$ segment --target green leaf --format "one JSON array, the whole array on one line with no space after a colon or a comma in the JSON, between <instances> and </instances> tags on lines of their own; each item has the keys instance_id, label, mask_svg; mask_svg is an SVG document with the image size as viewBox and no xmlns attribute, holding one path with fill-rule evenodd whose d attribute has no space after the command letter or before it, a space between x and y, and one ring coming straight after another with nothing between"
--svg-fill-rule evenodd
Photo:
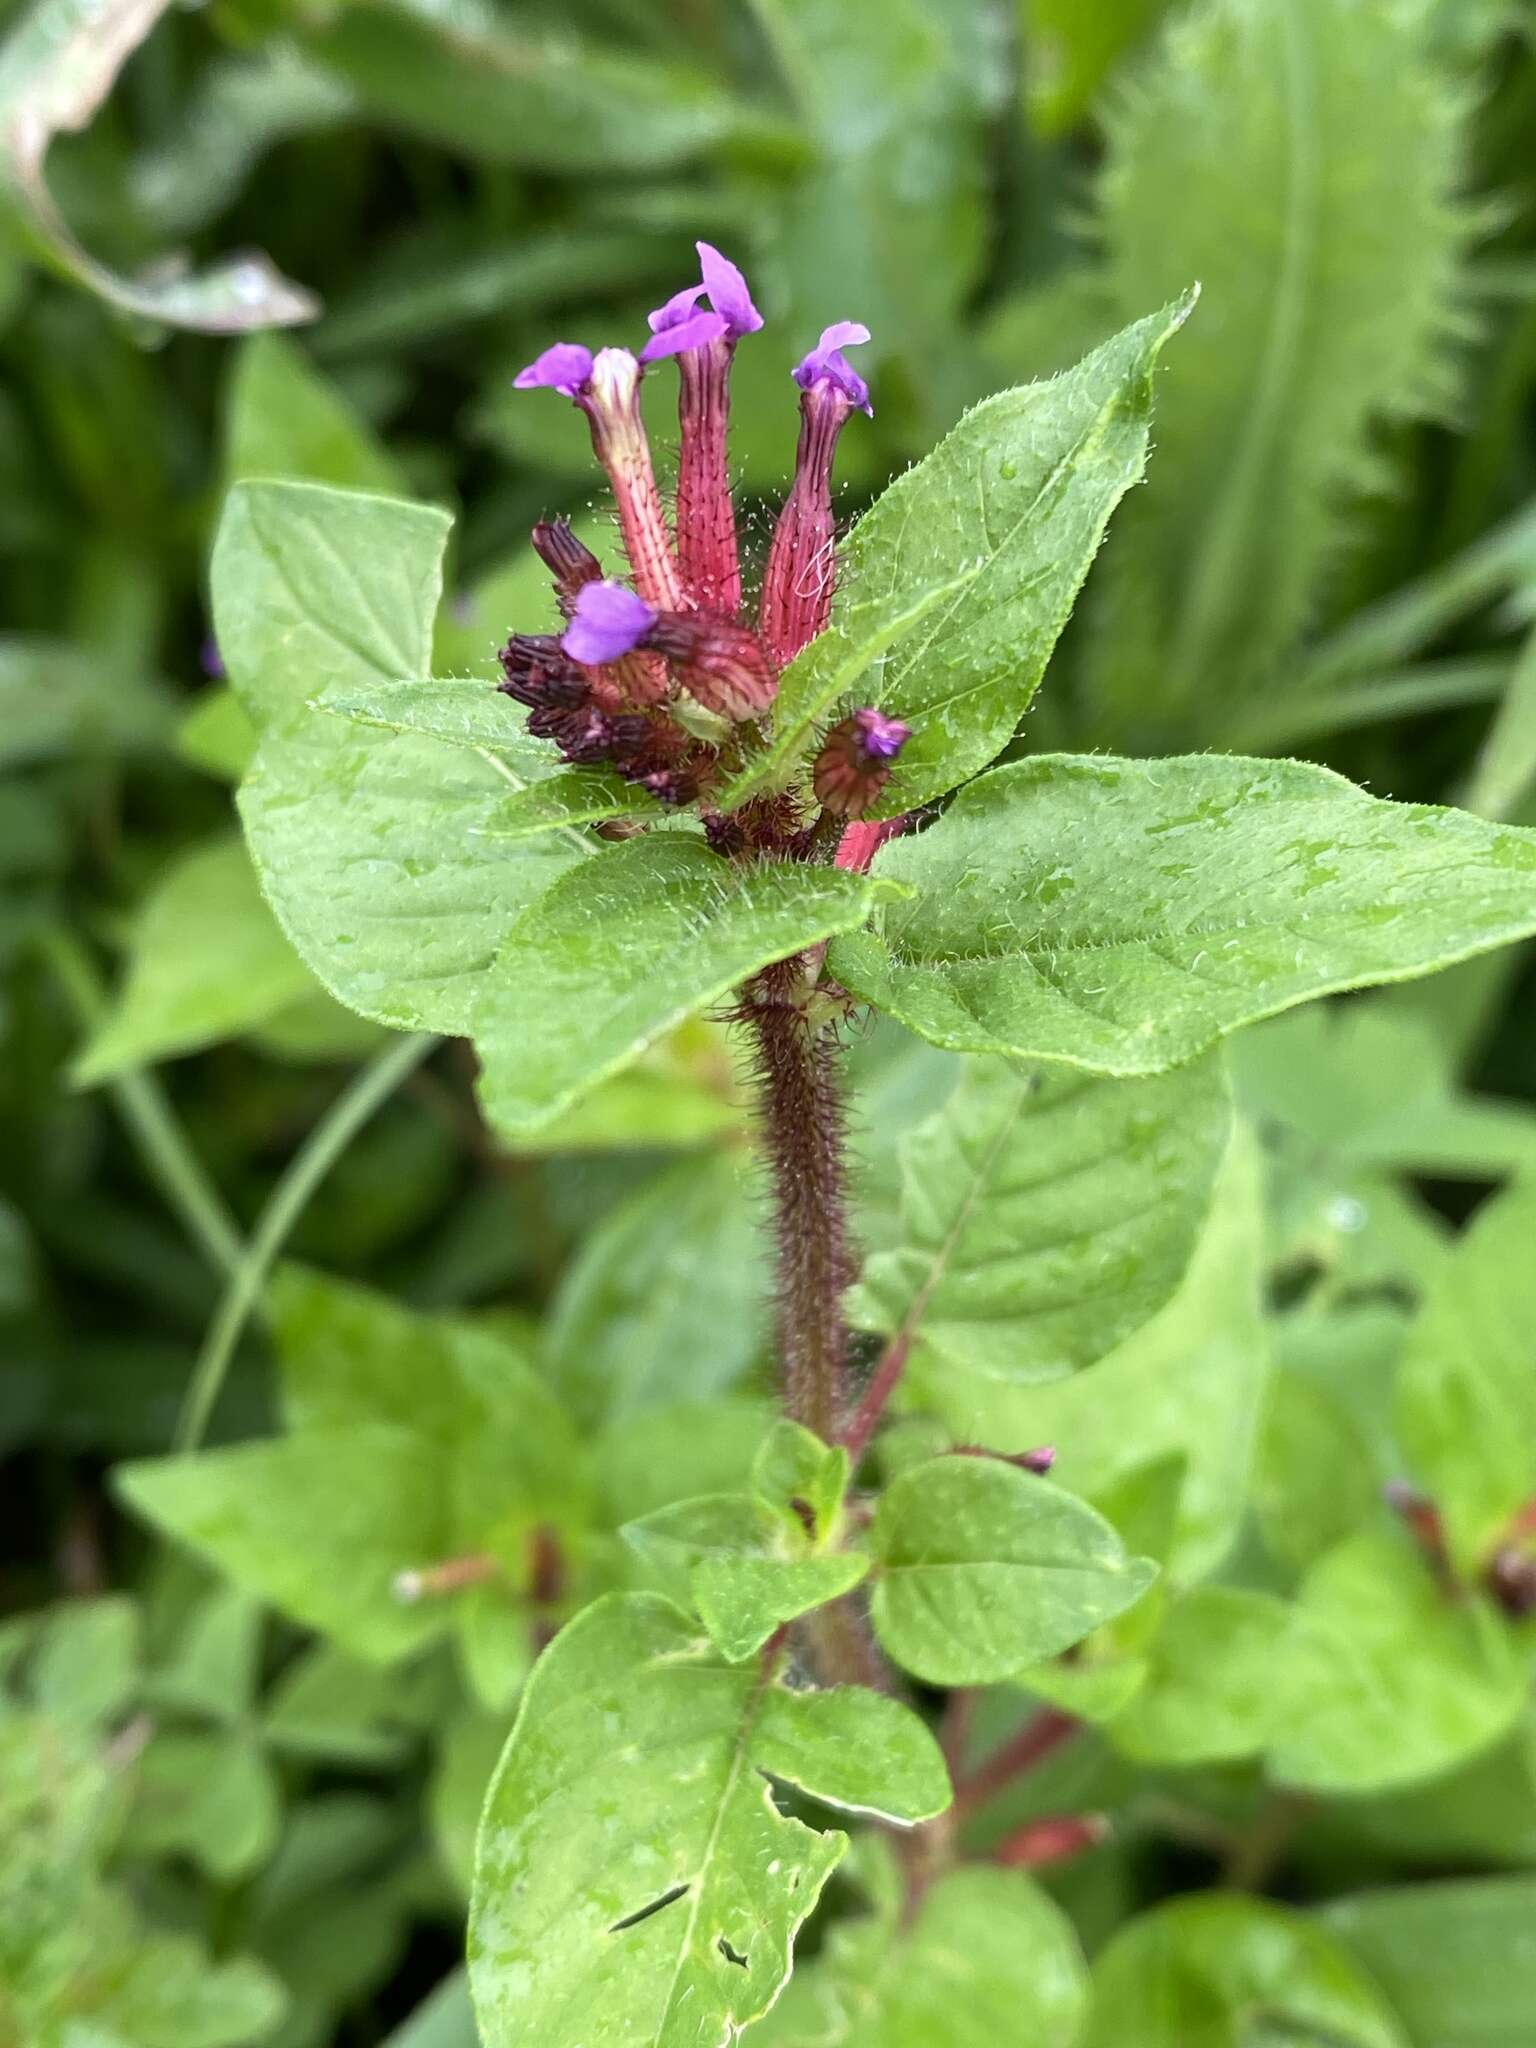
<instances>
[{"instance_id":1,"label":"green leaf","mask_svg":"<svg viewBox=\"0 0 1536 2048\"><path fill-rule=\"evenodd\" d=\"M1289 0L1285 7L1207 0L1177 15L1152 63L1112 110L1099 220L1117 307L1143 307L1200 277L1212 311L1182 342L1158 399L1156 492L1128 507L1096 594L1088 685L1118 734L1211 728L1268 680L1309 624L1359 497L1383 486L1382 425L1443 412L1454 390L1451 343L1467 291L1457 275L1474 223L1455 199L1464 179L1466 89L1430 61L1424 8L1359 7L1350 0Z\"/></svg>"},{"instance_id":2,"label":"green leaf","mask_svg":"<svg viewBox=\"0 0 1536 2048\"><path fill-rule=\"evenodd\" d=\"M845 1447L825 1445L814 1433L787 1418L777 1419L754 1457L751 1481L755 1495L790 1531L799 1530L814 1547L822 1547L836 1535L850 1472L850 1457Z\"/></svg>"},{"instance_id":3,"label":"green leaf","mask_svg":"<svg viewBox=\"0 0 1536 2048\"><path fill-rule=\"evenodd\" d=\"M219 1586L200 1599L180 1626L169 1658L152 1672L145 1689L152 1704L234 1725L245 1721L253 1705L261 1663L265 1617L261 1608L238 1590Z\"/></svg>"},{"instance_id":4,"label":"green leaf","mask_svg":"<svg viewBox=\"0 0 1536 2048\"><path fill-rule=\"evenodd\" d=\"M469 1939L471 1983L486 2048L564 2036L656 2048L719 2048L770 2006L788 1973L792 1938L847 1844L840 1833L819 1834L776 1811L760 1775L771 1772L832 1803L876 1797L880 1810L909 1821L933 1813L948 1795L942 1769L916 1772L893 1756L893 1798L881 1798L882 1758L869 1730L921 1726L877 1696L871 1719L839 1693L790 1693L749 1667L726 1667L698 1643L686 1618L662 1599L633 1594L603 1599L562 1632L537 1666L488 1797L481 1831Z\"/></svg>"},{"instance_id":5,"label":"green leaf","mask_svg":"<svg viewBox=\"0 0 1536 2048\"><path fill-rule=\"evenodd\" d=\"M1080 2048L1259 2048L1409 2048L1406 2038L1375 1985L1338 1940L1305 1916L1269 1902L1227 1894L1173 1900L1134 1920L1114 1937L1094 1965L1092 2009Z\"/></svg>"},{"instance_id":6,"label":"green leaf","mask_svg":"<svg viewBox=\"0 0 1536 2048\"><path fill-rule=\"evenodd\" d=\"M1070 2048L1087 2000L1087 1973L1073 1925L1042 1888L1022 1873L975 1866L951 1871L926 1888L911 1926L900 1928L870 1918L836 1927L818 1958L797 1970L792 1989L812 1994L799 2008L808 2023L799 2025L787 1996L760 2030L763 2048L980 2048Z\"/></svg>"},{"instance_id":7,"label":"green leaf","mask_svg":"<svg viewBox=\"0 0 1536 2048\"><path fill-rule=\"evenodd\" d=\"M881 1497L869 1538L879 1564L871 1614L881 1642L898 1663L931 1684L985 1685L1008 1677L1069 1647L1141 1597L1157 1573L1150 1559L1128 1557L1114 1529L1076 1497L1016 1467L982 1457L950 1456L904 1470Z\"/></svg>"},{"instance_id":8,"label":"green leaf","mask_svg":"<svg viewBox=\"0 0 1536 2048\"><path fill-rule=\"evenodd\" d=\"M259 1745L246 1734L160 1730L143 1753L136 1776L134 1802L125 1825L123 1847L127 1854L152 1857L185 1854L214 1880L229 1883L248 1877L271 1857L281 1830L282 1808L278 1785Z\"/></svg>"},{"instance_id":9,"label":"green leaf","mask_svg":"<svg viewBox=\"0 0 1536 2048\"><path fill-rule=\"evenodd\" d=\"M1497 1740L1521 1711L1526 1688L1522 1666L1506 1630L1485 1598L1442 1586L1406 1534L1359 1534L1322 1557L1300 1588L1285 1688L1287 1720L1270 1753L1273 1772L1284 1782L1312 1792L1355 1794L1431 1778Z\"/></svg>"},{"instance_id":10,"label":"green leaf","mask_svg":"<svg viewBox=\"0 0 1536 2048\"><path fill-rule=\"evenodd\" d=\"M552 886L511 930L475 1007L474 1034L482 1062L481 1098L491 1122L515 1133L532 1131L634 1059L684 1019L725 999L742 980L761 967L863 923L885 887L845 871L785 862L735 869L693 838L654 834L606 848Z\"/></svg>"},{"instance_id":11,"label":"green leaf","mask_svg":"<svg viewBox=\"0 0 1536 2048\"><path fill-rule=\"evenodd\" d=\"M169 0L112 0L105 7L88 0L36 0L0 47L0 188L14 203L30 234L54 265L116 307L150 321L218 334L313 319L319 302L278 273L266 256L250 252L192 273L182 260L145 266L145 279L134 282L90 256L75 238L44 180L44 161L54 136L86 128L107 96L124 61L150 36Z\"/></svg>"},{"instance_id":12,"label":"green leaf","mask_svg":"<svg viewBox=\"0 0 1536 2048\"><path fill-rule=\"evenodd\" d=\"M334 995L362 1014L399 1027L462 1032L468 1026L477 987L513 919L578 853L567 841L551 835L515 851L493 845L476 831L508 791L506 765L416 736L366 733L307 705L328 688L371 688L425 675L448 522L430 508L300 483L246 482L231 490L215 546L212 576L216 629L230 673L265 734L240 799L245 828L267 896L293 945Z\"/></svg>"},{"instance_id":13,"label":"green leaf","mask_svg":"<svg viewBox=\"0 0 1536 2048\"><path fill-rule=\"evenodd\" d=\"M67 1727L93 1732L121 1717L140 1689L140 1617L135 1604L124 1596L60 1603L42 1613L30 1663L28 1693L34 1707Z\"/></svg>"},{"instance_id":14,"label":"green leaf","mask_svg":"<svg viewBox=\"0 0 1536 2048\"><path fill-rule=\"evenodd\" d=\"M1054 1059L1107 1074L1150 1074L1191 1059L1225 1033L1324 993L1420 975L1536 931L1536 834L1488 825L1463 812L1375 800L1323 767L1197 755L1155 762L1044 755L1001 767L966 788L930 832L891 843L877 859L878 872L919 892L886 912L883 941L869 934L833 947L828 964L839 980L934 1042L955 1049Z\"/></svg>"},{"instance_id":15,"label":"green leaf","mask_svg":"<svg viewBox=\"0 0 1536 2048\"><path fill-rule=\"evenodd\" d=\"M722 1494L677 1501L626 1525L620 1533L638 1557L661 1568L668 1588L691 1600L717 1649L731 1662L740 1662L760 1649L779 1626L846 1593L868 1574L870 1559L857 1554L809 1554L811 1539L797 1519L749 1495Z\"/></svg>"},{"instance_id":16,"label":"green leaf","mask_svg":"<svg viewBox=\"0 0 1536 2048\"><path fill-rule=\"evenodd\" d=\"M1227 1552L1246 1512L1255 1433L1268 1365L1268 1337L1261 1311L1263 1234L1257 1150L1240 1130L1218 1177L1208 1219L1186 1278L1167 1308L1086 1373L1049 1383L1013 1385L945 1363L919 1368L908 1386L912 1406L942 1416L955 1439L1011 1452L1047 1442L1058 1449L1057 1469L1085 1494L1101 1500L1148 1462L1176 1455L1186 1467L1167 1568L1184 1581L1208 1574Z\"/></svg>"},{"instance_id":17,"label":"green leaf","mask_svg":"<svg viewBox=\"0 0 1536 2048\"><path fill-rule=\"evenodd\" d=\"M396 1766L403 1760L415 1719L415 1692L406 1674L383 1672L324 1643L315 1645L286 1669L269 1694L262 1724L268 1743L287 1754L360 1768Z\"/></svg>"},{"instance_id":18,"label":"green leaf","mask_svg":"<svg viewBox=\"0 0 1536 2048\"><path fill-rule=\"evenodd\" d=\"M236 784L248 770L257 744L255 728L234 690L221 683L200 694L177 728L175 742L178 754L194 766L222 781Z\"/></svg>"},{"instance_id":19,"label":"green leaf","mask_svg":"<svg viewBox=\"0 0 1536 2048\"><path fill-rule=\"evenodd\" d=\"M1536 1328L1536 1273L1531 1254L1536 1238L1536 1177L1493 1198L1480 1210L1434 1285L1409 1336L1399 1376L1396 1429L1410 1463L1442 1514L1452 1555L1466 1576L1476 1575L1512 1517L1536 1496L1536 1373L1533 1369L1532 1333Z\"/></svg>"},{"instance_id":20,"label":"green leaf","mask_svg":"<svg viewBox=\"0 0 1536 2048\"><path fill-rule=\"evenodd\" d=\"M96 649L31 634L0 634L0 766L8 769L60 758L152 751L162 744L169 730L172 707L161 686L105 660Z\"/></svg>"},{"instance_id":21,"label":"green leaf","mask_svg":"<svg viewBox=\"0 0 1536 2048\"><path fill-rule=\"evenodd\" d=\"M911 620L859 693L914 728L878 809L893 816L944 792L988 765L1008 741L1030 701L1118 501L1141 474L1149 436L1151 371L1162 345L1188 315L1191 299L1126 330L1061 378L1000 394L975 407L929 457L899 477L855 527L844 547L839 588L847 593L827 635L790 670L788 706L777 715L802 724L818 717L832 683L885 631Z\"/></svg>"},{"instance_id":22,"label":"green leaf","mask_svg":"<svg viewBox=\"0 0 1536 2048\"><path fill-rule=\"evenodd\" d=\"M562 827L628 816L654 808L636 788L616 775L592 768L547 774L524 789L507 796L480 830L485 836L500 840L522 840Z\"/></svg>"},{"instance_id":23,"label":"green leaf","mask_svg":"<svg viewBox=\"0 0 1536 2048\"><path fill-rule=\"evenodd\" d=\"M1230 1107L1221 1063L1208 1059L1155 1080L1115 1083L993 1060L972 1060L942 1110L903 1142L903 1229L900 1245L869 1260L850 1313L861 1327L910 1336L919 1358L1010 1381L1057 1378L1094 1362L1164 1305L1177 1288L1191 1256L1230 1131Z\"/></svg>"},{"instance_id":24,"label":"green leaf","mask_svg":"<svg viewBox=\"0 0 1536 2048\"><path fill-rule=\"evenodd\" d=\"M339 391L316 370L296 343L270 332L248 340L241 349L228 390L225 427L225 472L228 483L254 477L298 477L322 484L387 494L401 491L403 481L397 467L372 432Z\"/></svg>"},{"instance_id":25,"label":"green leaf","mask_svg":"<svg viewBox=\"0 0 1536 2048\"><path fill-rule=\"evenodd\" d=\"M1134 1697L1110 1725L1114 1747L1140 1763L1181 1766L1243 1758L1263 1750L1285 1710L1284 1686L1291 1622L1290 1608L1270 1595L1234 1587L1196 1587L1170 1604L1165 1619L1145 1651L1146 1674Z\"/></svg>"},{"instance_id":26,"label":"green leaf","mask_svg":"<svg viewBox=\"0 0 1536 2048\"><path fill-rule=\"evenodd\" d=\"M550 1380L581 1418L618 1424L649 1408L722 1391L737 1382L763 1348L767 1273L748 1181L739 1160L723 1149L678 1162L617 1205L588 1237L561 1277L545 1331L545 1353Z\"/></svg>"},{"instance_id":27,"label":"green leaf","mask_svg":"<svg viewBox=\"0 0 1536 2048\"><path fill-rule=\"evenodd\" d=\"M1118 62L1150 30L1167 6L1167 0L1100 0L1093 7L1083 7L1070 0L1021 0L1020 15L1027 35L1025 62L1026 99L1037 131L1051 138L1073 127Z\"/></svg>"},{"instance_id":28,"label":"green leaf","mask_svg":"<svg viewBox=\"0 0 1536 2048\"><path fill-rule=\"evenodd\" d=\"M266 1022L314 990L313 977L284 936L263 899L246 848L239 839L221 839L191 849L162 874L139 910L132 936L127 976L115 1001L78 1056L72 1071L76 1086L91 1087L138 1067L213 1045Z\"/></svg>"},{"instance_id":29,"label":"green leaf","mask_svg":"<svg viewBox=\"0 0 1536 2048\"><path fill-rule=\"evenodd\" d=\"M1536 1877L1521 1875L1392 1888L1335 1902L1324 1910L1327 1928L1352 1951L1391 2000L1416 2048L1525 2048L1536 2003L1536 1957L1529 1935L1536 1918Z\"/></svg>"},{"instance_id":30,"label":"green leaf","mask_svg":"<svg viewBox=\"0 0 1536 2048\"><path fill-rule=\"evenodd\" d=\"M374 0L342 9L306 38L306 47L348 83L366 107L407 131L474 158L560 171L660 170L693 157L754 123L708 73L650 58L639 51L577 41L522 25L486 6L464 4L447 13L423 0Z\"/></svg>"},{"instance_id":31,"label":"green leaf","mask_svg":"<svg viewBox=\"0 0 1536 2048\"><path fill-rule=\"evenodd\" d=\"M528 738L524 713L486 682L474 677L430 678L418 680L357 676L320 691L313 701L319 709L383 731L412 734L495 755L523 782L555 775L561 765L550 744ZM513 801L504 790L502 802Z\"/></svg>"}]
</instances>

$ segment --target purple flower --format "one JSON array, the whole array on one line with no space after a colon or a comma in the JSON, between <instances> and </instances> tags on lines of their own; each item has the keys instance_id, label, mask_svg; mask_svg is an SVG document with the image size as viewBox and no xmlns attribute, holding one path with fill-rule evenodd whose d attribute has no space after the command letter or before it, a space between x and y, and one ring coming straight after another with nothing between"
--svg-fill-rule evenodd
<instances>
[{"instance_id":1,"label":"purple flower","mask_svg":"<svg viewBox=\"0 0 1536 2048\"><path fill-rule=\"evenodd\" d=\"M853 718L864 752L873 759L887 761L898 757L911 733L911 727L902 720L888 717L872 707L854 712Z\"/></svg>"},{"instance_id":2,"label":"purple flower","mask_svg":"<svg viewBox=\"0 0 1536 2048\"><path fill-rule=\"evenodd\" d=\"M845 347L867 343L870 338L869 330L861 323L844 321L834 323L823 330L816 348L807 354L792 372L794 380L803 390L810 390L819 383L828 382L846 397L851 405L862 409L872 417L873 411L867 384L846 360L842 352Z\"/></svg>"},{"instance_id":3,"label":"purple flower","mask_svg":"<svg viewBox=\"0 0 1536 2048\"><path fill-rule=\"evenodd\" d=\"M695 244L700 263L703 286L716 313L723 317L733 340L763 328L764 321L753 302L743 272L711 245L701 240Z\"/></svg>"},{"instance_id":4,"label":"purple flower","mask_svg":"<svg viewBox=\"0 0 1536 2048\"><path fill-rule=\"evenodd\" d=\"M626 585L605 581L587 583L576 596L571 622L559 642L566 655L587 666L598 666L619 659L632 651L655 623L657 612Z\"/></svg>"},{"instance_id":5,"label":"purple flower","mask_svg":"<svg viewBox=\"0 0 1536 2048\"><path fill-rule=\"evenodd\" d=\"M531 363L518 373L513 381L515 389L552 388L573 400L590 379L594 363L592 352L580 344L558 343L546 349Z\"/></svg>"},{"instance_id":6,"label":"purple flower","mask_svg":"<svg viewBox=\"0 0 1536 2048\"><path fill-rule=\"evenodd\" d=\"M702 282L678 292L647 317L653 336L641 352L641 362L651 362L725 337L733 342L763 326L763 319L753 302L743 273L709 243L697 242ZM699 311L698 300L707 296L713 311Z\"/></svg>"}]
</instances>

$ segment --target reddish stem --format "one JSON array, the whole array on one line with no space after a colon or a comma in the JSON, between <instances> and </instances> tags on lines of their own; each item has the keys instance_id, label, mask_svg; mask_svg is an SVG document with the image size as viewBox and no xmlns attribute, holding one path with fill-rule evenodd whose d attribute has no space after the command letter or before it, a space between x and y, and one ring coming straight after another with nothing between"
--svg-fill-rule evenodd
<instances>
[{"instance_id":1,"label":"reddish stem","mask_svg":"<svg viewBox=\"0 0 1536 2048\"><path fill-rule=\"evenodd\" d=\"M1011 1868L1037 1869L1062 1862L1100 1845L1109 1838L1111 1827L1108 1817L1101 1813L1041 1817L1026 1823L1004 1836L991 1852L993 1861Z\"/></svg>"},{"instance_id":2,"label":"reddish stem","mask_svg":"<svg viewBox=\"0 0 1536 2048\"><path fill-rule=\"evenodd\" d=\"M909 1320L886 1348L840 1440L849 1452L851 1466L856 1468L866 1450L887 1405L902 1377L910 1355L913 1333Z\"/></svg>"},{"instance_id":3,"label":"reddish stem","mask_svg":"<svg viewBox=\"0 0 1536 2048\"><path fill-rule=\"evenodd\" d=\"M1077 1733L1081 1725L1076 1718L1052 1707L1043 1708L956 1786L954 1808L957 1818L972 1813L1019 1777L1029 1772Z\"/></svg>"}]
</instances>

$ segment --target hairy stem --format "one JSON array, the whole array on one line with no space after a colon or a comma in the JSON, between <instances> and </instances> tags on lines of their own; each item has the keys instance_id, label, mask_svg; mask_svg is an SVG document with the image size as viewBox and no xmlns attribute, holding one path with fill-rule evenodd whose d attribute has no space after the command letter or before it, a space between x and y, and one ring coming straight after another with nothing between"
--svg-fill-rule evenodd
<instances>
[{"instance_id":1,"label":"hairy stem","mask_svg":"<svg viewBox=\"0 0 1536 2048\"><path fill-rule=\"evenodd\" d=\"M812 988L799 961L787 961L765 970L748 986L743 1012L755 1039L759 1077L759 1109L772 1184L777 1261L778 1339L785 1407L790 1416L828 1440L835 1438L844 1420L847 1332L841 1303L852 1272L848 1234L844 1110L835 1030L815 1013Z\"/></svg>"}]
</instances>

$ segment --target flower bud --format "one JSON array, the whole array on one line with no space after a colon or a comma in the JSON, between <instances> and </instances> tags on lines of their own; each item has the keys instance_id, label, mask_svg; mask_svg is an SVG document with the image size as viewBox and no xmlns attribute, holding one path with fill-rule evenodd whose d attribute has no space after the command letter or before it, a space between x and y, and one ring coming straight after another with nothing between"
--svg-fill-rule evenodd
<instances>
[{"instance_id":1,"label":"flower bud","mask_svg":"<svg viewBox=\"0 0 1536 2048\"><path fill-rule=\"evenodd\" d=\"M813 767L813 787L822 807L836 816L853 816L867 809L888 781L891 768L911 734L905 721L888 717L873 708L864 708L842 721L829 732Z\"/></svg>"}]
</instances>

